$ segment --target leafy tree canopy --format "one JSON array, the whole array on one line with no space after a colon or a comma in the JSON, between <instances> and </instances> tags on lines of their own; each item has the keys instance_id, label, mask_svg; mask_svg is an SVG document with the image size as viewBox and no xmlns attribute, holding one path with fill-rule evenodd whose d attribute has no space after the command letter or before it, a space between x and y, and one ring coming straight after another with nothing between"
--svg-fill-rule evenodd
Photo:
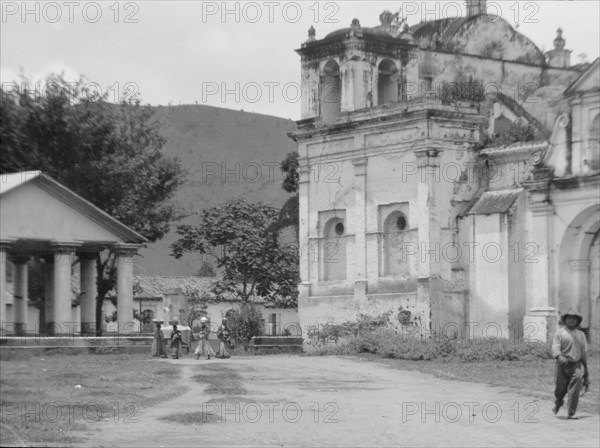
<instances>
[{"instance_id":1,"label":"leafy tree canopy","mask_svg":"<svg viewBox=\"0 0 600 448\"><path fill-rule=\"evenodd\" d=\"M112 104L86 90L84 86L89 85L83 77L78 83L67 82L61 75L50 75L43 84L47 87L40 91L24 88L17 90L3 86L0 101L0 171L4 173L32 170L41 170L150 240L155 242L168 232L170 222L179 216L170 200L183 181L184 174L178 160L164 156L161 150L165 142L159 131L159 123L153 118L154 112L150 106L142 106L139 102ZM26 79L21 85L27 85Z\"/></svg>"},{"instance_id":2,"label":"leafy tree canopy","mask_svg":"<svg viewBox=\"0 0 600 448\"><path fill-rule=\"evenodd\" d=\"M114 104L86 89L87 81L83 77L77 83L67 82L62 75L50 75L43 84L44 88L34 89L26 78L15 90L16 84L3 83L0 100L0 173L6 173L30 170L41 170L139 233L154 242L167 234L171 222L180 217L171 200L178 187L183 183L185 174L178 160L166 157L161 151L165 141L159 131L159 123L153 118L154 110L149 106L142 106L139 101ZM97 254L98 290L96 313L97 334L101 333L102 303L106 293L115 287L116 278L115 257L112 253Z\"/></svg>"},{"instance_id":3,"label":"leafy tree canopy","mask_svg":"<svg viewBox=\"0 0 600 448\"><path fill-rule=\"evenodd\" d=\"M174 257L179 259L185 252L197 252L213 257L217 268L222 272L222 278L213 283L212 291L218 298L236 297L247 303L251 297L256 296L283 307L295 307L297 303L297 285L299 280L297 246L280 242L276 229L279 213L278 209L263 203L252 203L239 199L204 210L197 226L185 225L179 226L177 232L182 237L171 245Z\"/></svg>"},{"instance_id":4,"label":"leafy tree canopy","mask_svg":"<svg viewBox=\"0 0 600 448\"><path fill-rule=\"evenodd\" d=\"M279 230L289 227L294 227L296 232L296 238L298 241L299 225L299 197L298 193L299 177L299 170L298 153L294 152L290 152L282 162L280 166L284 176L282 187L287 193L295 193L287 199L280 210L276 227Z\"/></svg>"}]
</instances>

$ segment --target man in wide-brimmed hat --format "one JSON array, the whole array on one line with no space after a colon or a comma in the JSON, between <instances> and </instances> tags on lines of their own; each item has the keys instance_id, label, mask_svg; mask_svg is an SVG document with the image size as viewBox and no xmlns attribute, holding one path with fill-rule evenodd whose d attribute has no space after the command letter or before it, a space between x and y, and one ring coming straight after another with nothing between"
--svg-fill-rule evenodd
<instances>
[{"instance_id":1,"label":"man in wide-brimmed hat","mask_svg":"<svg viewBox=\"0 0 600 448\"><path fill-rule=\"evenodd\" d=\"M568 418L574 418L577 408L580 391L583 385L588 387L587 350L587 345L584 333L577 328L582 320L582 315L576 310L571 308L560 317L562 325L558 330L554 338L552 349L553 356L557 359L556 367L555 392L555 405L552 412L556 415L564 402L563 397L567 394Z\"/></svg>"}]
</instances>

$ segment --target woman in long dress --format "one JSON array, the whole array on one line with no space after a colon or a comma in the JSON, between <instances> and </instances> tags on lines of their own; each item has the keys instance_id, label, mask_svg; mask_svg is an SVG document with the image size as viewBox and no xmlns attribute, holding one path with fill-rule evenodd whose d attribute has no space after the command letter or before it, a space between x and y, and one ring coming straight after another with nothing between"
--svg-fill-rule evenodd
<instances>
[{"instance_id":1,"label":"woman in long dress","mask_svg":"<svg viewBox=\"0 0 600 448\"><path fill-rule=\"evenodd\" d=\"M200 339L197 347L195 353L196 359L199 359L200 355L206 356L209 361L211 356L216 356L209 342L210 330L206 322L201 320Z\"/></svg>"},{"instance_id":2,"label":"woman in long dress","mask_svg":"<svg viewBox=\"0 0 600 448\"><path fill-rule=\"evenodd\" d=\"M164 345L164 338L161 329L161 323L156 323L155 327L153 344L152 345L152 357L160 357L165 358L166 356Z\"/></svg>"},{"instance_id":3,"label":"woman in long dress","mask_svg":"<svg viewBox=\"0 0 600 448\"><path fill-rule=\"evenodd\" d=\"M177 325L173 325L173 331L171 335L171 354L172 358L177 359L182 356L182 349L181 345L182 341L182 335L181 331L177 329Z\"/></svg>"},{"instance_id":4,"label":"woman in long dress","mask_svg":"<svg viewBox=\"0 0 600 448\"><path fill-rule=\"evenodd\" d=\"M226 318L223 318L222 323L219 327L217 332L217 336L219 340L219 350L216 355L219 358L225 359L230 357L230 355L227 351L227 346L230 340L231 336L231 332L228 326Z\"/></svg>"}]
</instances>

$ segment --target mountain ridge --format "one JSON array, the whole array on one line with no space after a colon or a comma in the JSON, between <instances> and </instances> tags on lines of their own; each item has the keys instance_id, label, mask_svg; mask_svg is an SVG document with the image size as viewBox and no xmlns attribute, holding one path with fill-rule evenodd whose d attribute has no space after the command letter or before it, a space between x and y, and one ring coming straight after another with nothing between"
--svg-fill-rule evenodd
<instances>
[{"instance_id":1,"label":"mountain ridge","mask_svg":"<svg viewBox=\"0 0 600 448\"><path fill-rule=\"evenodd\" d=\"M179 224L195 224L202 209L233 199L241 197L253 202L261 201L279 208L289 196L282 188L283 175L279 167L288 153L296 151L296 144L286 135L296 129L295 121L268 115L202 105L171 105L166 106L149 106L156 110L155 117L160 124L161 134L167 139L162 151L165 155L178 158L188 173L187 179L175 195L174 200L186 216L182 220L172 223L170 232L162 239L140 250L140 257L134 269L136 274L173 276L180 275L196 275L202 262L208 259L196 254L187 254L176 261L170 254L170 244L177 239L176 229Z\"/></svg>"}]
</instances>

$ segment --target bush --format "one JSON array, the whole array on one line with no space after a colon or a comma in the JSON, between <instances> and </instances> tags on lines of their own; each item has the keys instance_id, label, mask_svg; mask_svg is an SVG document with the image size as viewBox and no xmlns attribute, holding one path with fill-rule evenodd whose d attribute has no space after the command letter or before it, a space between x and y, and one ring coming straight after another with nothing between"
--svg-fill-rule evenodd
<instances>
[{"instance_id":1,"label":"bush","mask_svg":"<svg viewBox=\"0 0 600 448\"><path fill-rule=\"evenodd\" d=\"M245 303L240 306L240 308L235 308L229 312L227 314L228 323L232 333L232 336L235 342L243 345L246 351L252 337L261 335L262 331L262 322L263 318L261 313L254 305Z\"/></svg>"},{"instance_id":2,"label":"bush","mask_svg":"<svg viewBox=\"0 0 600 448\"><path fill-rule=\"evenodd\" d=\"M331 354L338 355L342 354L351 355L362 353L373 353L385 358L413 360L438 360L468 362L491 361L525 361L539 359L552 359L550 344L545 344L534 342L513 342L505 339L493 338L486 338L470 340L456 339L427 339L423 340L408 338L386 328L379 328L373 331L360 333L342 342L318 347L314 354L322 355Z\"/></svg>"}]
</instances>

